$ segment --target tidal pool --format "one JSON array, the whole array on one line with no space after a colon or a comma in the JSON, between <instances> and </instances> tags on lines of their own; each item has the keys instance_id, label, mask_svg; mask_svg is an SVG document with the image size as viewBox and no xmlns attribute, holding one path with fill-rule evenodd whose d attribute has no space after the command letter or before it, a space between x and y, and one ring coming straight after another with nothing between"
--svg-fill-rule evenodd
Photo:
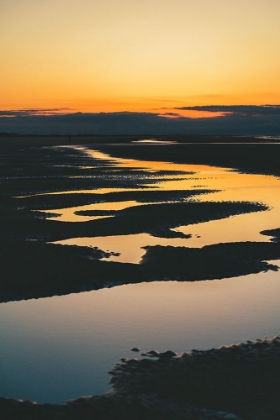
<instances>
[{"instance_id":1,"label":"tidal pool","mask_svg":"<svg viewBox=\"0 0 280 420\"><path fill-rule=\"evenodd\" d=\"M172 281L134 284L63 296L0 304L0 330L1 342L0 365L0 396L45 402L62 403L72 398L103 393L110 389L108 371L122 357L141 357L141 353L131 353L130 348L138 347L143 351L155 350L164 351L170 349L179 353L195 348L202 349L279 335L280 299L280 271L269 272L228 279L196 282L178 282ZM261 242L270 241L271 237L259 234L262 230L279 228L280 203L279 198L280 180L272 176L242 174L227 168L218 168L202 165L183 165L159 162L150 162L113 158L100 152L82 149L95 159L111 160L112 167L141 168L151 173L155 171L167 171L158 184L143 186L144 190L216 190L208 194L197 195L191 198L197 202L218 201L245 201L260 202L268 206L269 210L184 226L174 229L192 237L188 238L159 238L148 234L126 235L85 238L71 238L56 243L96 246L103 250L121 254L112 256L109 260L138 264L145 252L144 246L157 244L178 246L197 247L224 242L253 241ZM82 210L115 210L147 204L134 201L106 201L106 192L136 191L117 187L113 189L91 190L92 194L104 194L104 202L83 206L47 211L61 214L55 220L84 222L100 216L82 216L75 213ZM182 171L182 174L168 176L168 171ZM268 261L280 267L280 261Z\"/></svg>"},{"instance_id":2,"label":"tidal pool","mask_svg":"<svg viewBox=\"0 0 280 420\"><path fill-rule=\"evenodd\" d=\"M0 395L6 397L33 400L40 402L64 403L66 400L84 395L94 395L110 390L108 370L122 357L141 357L139 353L130 352L131 347L138 347L143 351L156 350L163 351L170 349L179 353L195 349L206 349L279 334L280 301L280 272L270 272L261 274L223 280L195 282L159 282L122 286L102 290L64 296L1 304L0 309L1 324ZM280 261L273 261L279 267Z\"/></svg>"},{"instance_id":3,"label":"tidal pool","mask_svg":"<svg viewBox=\"0 0 280 420\"><path fill-rule=\"evenodd\" d=\"M172 239L154 237L146 233L139 234L85 238L72 238L55 242L59 244L91 246L114 253L107 261L139 263L145 253L144 246L160 245L165 246L169 245L174 246L201 247L218 243L254 241L259 242L269 242L271 238L260 233L261 231L278 228L280 224L279 218L280 210L280 180L273 176L240 173L229 168L222 168L200 165L177 164L162 162L140 161L115 158L98 151L84 149L85 153L97 159L114 162L114 166L128 168L144 168L149 171L181 171L182 174L169 176L165 175L152 189L147 186L144 191L165 190L171 191L196 190L214 190L207 194L194 195L190 200L198 202L248 201L262 203L268 206L270 210L240 215L176 228L173 230L192 236L188 238ZM106 202L62 209L51 210L59 214L54 220L67 221L87 221L103 217L95 216L78 215L77 212L83 210L116 210L150 203L148 202L123 201L118 203ZM102 194L106 195L106 191L102 189ZM92 191L92 195L100 191ZM185 201L189 201L188 197Z\"/></svg>"}]
</instances>

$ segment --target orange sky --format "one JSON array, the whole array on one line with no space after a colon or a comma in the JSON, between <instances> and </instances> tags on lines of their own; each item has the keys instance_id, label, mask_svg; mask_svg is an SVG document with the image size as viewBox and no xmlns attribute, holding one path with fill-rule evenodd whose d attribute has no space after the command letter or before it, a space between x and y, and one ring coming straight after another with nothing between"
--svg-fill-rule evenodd
<instances>
[{"instance_id":1,"label":"orange sky","mask_svg":"<svg viewBox=\"0 0 280 420\"><path fill-rule=\"evenodd\" d=\"M69 108L73 111L93 112L142 111L162 113L162 108L166 108L166 112L172 112L174 107L217 104L280 104L280 33L279 28L280 0L272 0L73 0L0 0L0 52L1 56L0 79L0 109L55 108Z\"/></svg>"}]
</instances>

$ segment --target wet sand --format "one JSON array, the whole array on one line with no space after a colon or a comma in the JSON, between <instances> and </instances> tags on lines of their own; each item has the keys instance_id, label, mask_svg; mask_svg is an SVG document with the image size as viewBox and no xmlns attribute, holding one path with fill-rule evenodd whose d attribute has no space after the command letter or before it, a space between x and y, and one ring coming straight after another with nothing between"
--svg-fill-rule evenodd
<instances>
[{"instance_id":1,"label":"wet sand","mask_svg":"<svg viewBox=\"0 0 280 420\"><path fill-rule=\"evenodd\" d=\"M215 244L196 249L180 247L148 246L140 264L106 262L113 252L87 247L64 247L48 243L76 237L99 237L149 234L156 238L186 238L190 236L177 229L183 226L218 220L239 214L263 212L268 208L262 203L239 201L207 202L207 195L216 191L206 189L199 185L189 190L159 190L155 187L164 182L188 178L190 172L156 169L151 172L145 167L134 165L119 166L109 155L105 159L94 158L81 147L65 147L60 145L70 141L64 137L28 137L7 138L1 137L0 142L2 147L1 162L2 169L1 186L1 264L4 275L1 280L0 301L17 300L64 294L86 290L96 290L111 284L123 284L166 279L179 280L198 280L230 277L274 269L266 260L280 258L279 242L255 243ZM123 143L116 145L120 138L99 138L75 137L71 139L88 142L87 147L101 148L121 154L132 153L137 156L144 153L147 159L155 158L153 151L157 151L157 158L167 160L175 156L188 162L189 153L177 155L177 144L134 143L135 137L121 138ZM52 214L61 208L86 205L94 203L112 208L113 202L118 203L125 208L110 210L77 211L77 218L87 216L95 219L82 222L61 222ZM246 157L249 164L255 147L261 146L268 153L274 154L269 144L254 144L250 138L250 154ZM200 147L201 153L197 156L198 160L205 155L204 148L210 144L193 145L180 138L180 147ZM205 196L202 202L195 202L195 197ZM271 165L271 172L277 169ZM198 138L205 143L206 138ZM237 146L227 144L229 148Z\"/></svg>"},{"instance_id":2,"label":"wet sand","mask_svg":"<svg viewBox=\"0 0 280 420\"><path fill-rule=\"evenodd\" d=\"M242 242L211 245L199 248L153 246L148 248L140 264L105 262L111 253L96 248L80 247L68 247L46 243L80 236L99 236L147 233L159 238L186 237L184 233L174 230L180 226L225 218L233 215L267 211L266 205L255 202L192 202L194 197L212 192L201 188L190 191L151 191L166 175L171 179L189 174L171 171L167 174L159 170L151 173L144 169L116 168L110 159L102 163L77 149L51 146L69 145L69 137L0 137L1 155L1 235L0 242L1 264L0 302L65 294L87 290L94 290L113 285L168 279L186 281L209 279L219 279L277 269L269 260L280 259L279 229L267 230L261 233L272 238L270 242ZM156 363L149 358L140 362L126 361L113 372L115 393L63 406L41 406L1 399L0 406L4 418L62 418L79 418L82 409L85 418L131 418L131 412L135 418L167 418L235 418L222 413L201 411L188 407L192 405L204 406L208 409L232 411L245 419L255 418L260 419L278 418L275 390L279 390L277 366L279 362L279 339L269 342L255 343L227 349L183 355L179 358L160 357ZM90 148L117 156L137 159L170 161L181 163L209 164L237 169L241 171L279 175L279 144L261 141L253 138L195 137L177 137L174 144L134 143L140 138L128 137L71 137L71 144L86 144ZM113 211L83 214L91 216L112 216L80 223L49 220L50 215L39 210L46 209L50 213L55 209L101 202L105 199L98 191L102 188L113 189L117 186L121 191L107 194L107 201L135 200L143 204ZM177 378L177 363L184 366L183 372L192 378L190 382ZM153 387L147 390L143 371L148 366ZM123 377L130 380L129 391L123 388ZM222 387L231 377L227 393ZM214 359L213 370L204 368ZM241 374L228 370L239 367ZM164 375L158 378L158 365ZM266 370L272 375L270 386ZM252 392L252 387L256 382L259 387ZM70 194L58 194L66 191L74 192ZM216 377L217 365L221 373ZM244 388L245 394L236 391ZM96 191L94 197L88 191ZM139 190L148 187L149 191ZM242 140L248 144L239 144Z\"/></svg>"},{"instance_id":3,"label":"wet sand","mask_svg":"<svg viewBox=\"0 0 280 420\"><path fill-rule=\"evenodd\" d=\"M184 353L178 356L170 350L162 353L153 350L144 354L144 359L122 359L111 372L112 391L101 396L85 397L70 401L65 405L38 404L19 400L0 399L0 411L4 419L79 419L119 419L171 419L202 420L206 419L259 420L270 420L279 418L280 354L280 338L276 337L270 340L261 340L204 351L194 350L190 353ZM138 354L139 348L134 350Z\"/></svg>"}]
</instances>

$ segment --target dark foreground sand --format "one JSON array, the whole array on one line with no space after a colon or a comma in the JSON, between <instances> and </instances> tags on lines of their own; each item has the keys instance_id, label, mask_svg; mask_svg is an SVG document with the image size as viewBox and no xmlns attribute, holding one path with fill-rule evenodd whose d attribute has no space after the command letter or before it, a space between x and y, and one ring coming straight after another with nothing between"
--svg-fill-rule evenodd
<instances>
[{"instance_id":1,"label":"dark foreground sand","mask_svg":"<svg viewBox=\"0 0 280 420\"><path fill-rule=\"evenodd\" d=\"M253 139L214 137L177 137L178 144L160 145L135 144L136 137L71 137L0 137L1 160L0 255L1 272L0 287L0 302L98 289L110 285L167 279L187 281L224 278L277 269L266 261L280 258L280 228L261 233L274 237L270 243L249 242L211 245L200 249L161 247L149 247L141 265L99 261L107 253L98 249L56 246L45 242L78 236L99 236L111 234L147 233L166 238L179 234L169 229L182 225L218 219L235 214L267 210L264 205L249 202L199 203L180 201L208 191L199 191L131 192L113 193L100 197L96 194L68 194L33 195L43 193L116 187L116 178L118 187L133 189L159 182L163 174L159 171L152 174L140 169L132 173L129 169L116 169L110 161L99 164L77 150L41 147L58 145L81 144L123 157L190 163L202 163L236 168L244 171L280 175L279 156L280 144L261 143ZM197 351L176 357L170 352L163 354L150 353L144 360L125 360L112 371L113 391L109 394L74 401L64 406L42 405L4 399L0 399L0 419L7 419L207 419L247 419L266 420L279 419L280 339L269 340L201 352ZM101 219L84 223L64 223L48 220L41 213L30 210L53 209L101 201L129 200L150 201L149 205L112 212L113 219Z\"/></svg>"},{"instance_id":2,"label":"dark foreground sand","mask_svg":"<svg viewBox=\"0 0 280 420\"><path fill-rule=\"evenodd\" d=\"M150 173L144 169L122 168L115 166L112 161L98 161L73 148L57 148L47 147L79 142L84 142L90 147L119 155L128 155L135 158L187 161L214 163L214 157L223 166L231 160L241 159L237 168L246 161L247 166L260 165L257 169L261 172L265 169L256 158L261 146L263 162L271 162L269 169L272 174L279 171L278 160L280 144L254 143L254 139L242 139L248 143L240 145L240 138L177 138L180 144L157 145L141 143L134 143L135 137L70 137L18 137L0 137L1 166L0 237L0 254L2 275L0 282L0 302L65 294L85 290L94 290L111 285L168 279L189 281L209 279L220 279L275 269L267 260L280 258L280 246L276 230L270 234L276 238L269 243L240 243L210 245L201 249L162 247L148 247L141 265L99 261L110 254L102 250L79 247L64 247L45 243L68 238L147 233L160 238L188 237L171 229L176 227L225 218L236 214L263 211L267 209L263 204L246 202L196 203L191 200L201 193L206 195L212 191L197 189L186 191L152 191L153 185L161 181L162 177L189 176L185 172L157 171ZM93 215L110 215L115 217L93 220L81 223L46 220L47 215L33 210L47 209L51 213L53 209L103 202L124 201L150 202L118 211L89 212ZM120 188L124 191L99 194L98 188ZM62 191L86 190L82 193L62 194ZM244 154L235 154L235 147L244 147ZM140 190L145 185L150 185L151 191ZM214 147L215 153L209 153L208 147ZM96 190L95 194L86 193L90 189ZM53 192L57 194L39 195ZM199 145L190 143L200 141ZM225 145L227 149L226 157L224 151ZM229 141L234 144L223 144Z\"/></svg>"},{"instance_id":3,"label":"dark foreground sand","mask_svg":"<svg viewBox=\"0 0 280 420\"><path fill-rule=\"evenodd\" d=\"M280 418L279 392L280 382L280 337L276 337L271 340L258 341L203 351L194 350L190 353L184 353L178 356L171 351L160 353L153 351L146 353L145 359L123 359L111 372L112 391L102 396L84 397L70 401L66 405L60 406L47 404L43 405L16 400L0 399L0 407L1 419L94 419L137 419L141 420L158 419L213 420L211 419L275 420Z\"/></svg>"}]
</instances>

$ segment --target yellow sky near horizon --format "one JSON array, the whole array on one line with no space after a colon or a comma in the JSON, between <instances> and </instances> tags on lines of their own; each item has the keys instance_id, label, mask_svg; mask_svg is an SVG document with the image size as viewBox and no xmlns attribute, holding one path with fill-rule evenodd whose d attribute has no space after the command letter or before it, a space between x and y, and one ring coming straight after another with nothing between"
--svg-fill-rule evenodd
<instances>
[{"instance_id":1,"label":"yellow sky near horizon","mask_svg":"<svg viewBox=\"0 0 280 420\"><path fill-rule=\"evenodd\" d=\"M139 111L159 112L160 107L171 110L175 107L220 104L280 104L280 33L279 29L280 11L280 0L272 0L92 0L0 0L0 52L1 56L0 77L0 109L53 108L61 107L86 112Z\"/></svg>"}]
</instances>

